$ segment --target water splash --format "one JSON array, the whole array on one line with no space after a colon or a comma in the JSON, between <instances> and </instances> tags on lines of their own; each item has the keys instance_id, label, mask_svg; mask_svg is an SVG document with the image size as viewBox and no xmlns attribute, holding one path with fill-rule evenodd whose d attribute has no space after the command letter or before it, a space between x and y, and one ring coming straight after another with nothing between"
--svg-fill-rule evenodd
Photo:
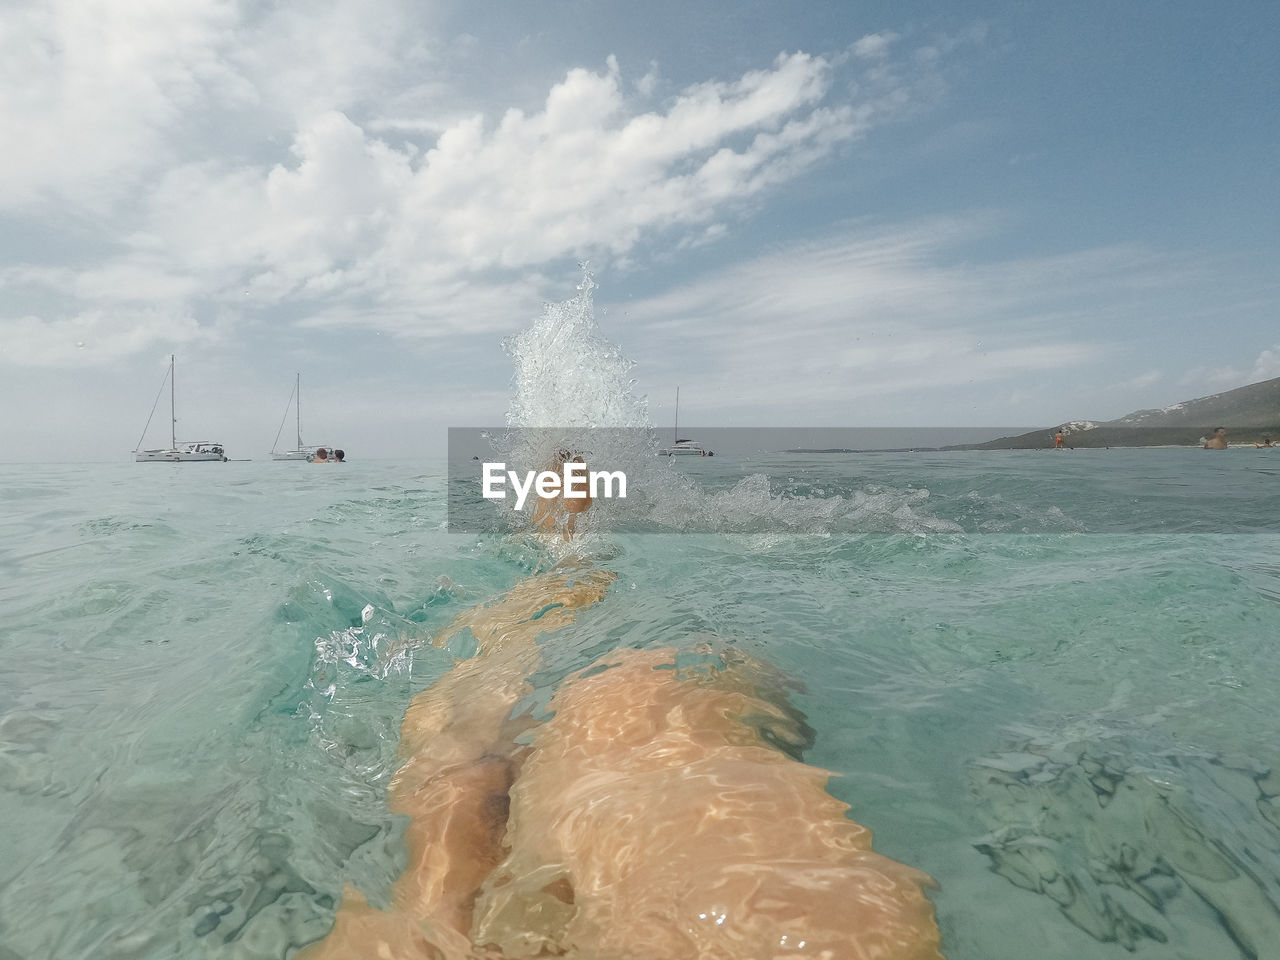
<instances>
[{"instance_id":1,"label":"water splash","mask_svg":"<svg viewBox=\"0 0 1280 960\"><path fill-rule=\"evenodd\" d=\"M366 632L366 627L353 627L340 631L332 631L328 637L316 637L316 663L333 665L344 663L361 673L377 679L384 679L392 673L406 673L412 670L414 645L403 635L395 636L380 631Z\"/></svg>"},{"instance_id":2,"label":"water splash","mask_svg":"<svg viewBox=\"0 0 1280 960\"><path fill-rule=\"evenodd\" d=\"M542 314L530 328L503 343L513 362L513 394L507 415L507 425L514 429L649 428L647 399L634 393L635 380L629 375L635 364L604 336L595 320L593 296L596 285L585 264L576 297L562 302L545 304Z\"/></svg>"},{"instance_id":3,"label":"water splash","mask_svg":"<svg viewBox=\"0 0 1280 960\"><path fill-rule=\"evenodd\" d=\"M518 471L556 469L557 450L581 452L590 467L625 471L628 479L627 500L600 501L579 521L573 545L553 544L553 553L580 555L608 548L602 537L615 529L720 533L780 532L824 535L834 531L916 533L961 531L960 525L933 517L924 506L928 491L875 489L853 490L850 495L798 495L774 488L765 474L748 475L727 491L708 492L670 459L655 457L661 442L649 419L647 398L635 393L634 363L600 331L593 306L596 283L584 263L576 297L547 305L528 329L503 343L513 363L513 391L507 415L507 432L493 442L499 457ZM508 512L509 531L519 532L526 524Z\"/></svg>"}]
</instances>

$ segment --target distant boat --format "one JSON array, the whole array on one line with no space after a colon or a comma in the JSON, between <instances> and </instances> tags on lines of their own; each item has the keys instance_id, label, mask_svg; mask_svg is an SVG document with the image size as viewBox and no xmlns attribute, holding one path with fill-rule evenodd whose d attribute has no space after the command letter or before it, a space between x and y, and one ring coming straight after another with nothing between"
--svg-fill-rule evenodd
<instances>
[{"instance_id":1,"label":"distant boat","mask_svg":"<svg viewBox=\"0 0 1280 960\"><path fill-rule=\"evenodd\" d=\"M175 358L172 354L170 366L162 383L152 410L134 453L136 462L203 462L207 461L226 462L227 458L222 443L214 441L185 441L180 445L176 439L176 415ZM169 383L171 390L171 447L166 449L140 449L159 401L165 381Z\"/></svg>"},{"instance_id":2,"label":"distant boat","mask_svg":"<svg viewBox=\"0 0 1280 960\"><path fill-rule=\"evenodd\" d=\"M679 438L678 431L679 388L677 386L675 406L675 423L673 429L673 445L661 448L657 452L659 456L714 456L713 452L703 448L699 442L693 439Z\"/></svg>"},{"instance_id":3,"label":"distant boat","mask_svg":"<svg viewBox=\"0 0 1280 960\"><path fill-rule=\"evenodd\" d=\"M690 439L677 439L673 445L662 448L658 451L658 456L708 456L713 454L702 447L698 441Z\"/></svg>"},{"instance_id":4,"label":"distant boat","mask_svg":"<svg viewBox=\"0 0 1280 960\"><path fill-rule=\"evenodd\" d=\"M303 445L301 433L300 400L300 372L296 377L295 386L287 404L281 424L270 455L273 460L288 461L309 461L313 459L317 450L321 449L332 450L332 446L327 444L309 445ZM296 449L285 451L277 451L280 435L283 430L284 424L291 406L295 409L296 417Z\"/></svg>"}]
</instances>

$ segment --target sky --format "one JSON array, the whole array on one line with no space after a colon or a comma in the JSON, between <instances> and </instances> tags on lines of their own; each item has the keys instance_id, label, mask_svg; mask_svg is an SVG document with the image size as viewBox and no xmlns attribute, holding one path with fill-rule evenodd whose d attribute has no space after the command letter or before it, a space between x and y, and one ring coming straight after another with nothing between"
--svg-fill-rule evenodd
<instances>
[{"instance_id":1,"label":"sky","mask_svg":"<svg viewBox=\"0 0 1280 960\"><path fill-rule=\"evenodd\" d=\"M231 457L265 458L302 374L304 439L343 445L351 459L442 454L448 427L502 423L512 372L501 344L553 302L575 296L584 260L594 276L599 325L630 359L655 424L668 426L678 385L682 424L714 426L976 426L1108 419L1280 375L1280 5L1264 2L1046 3L921 0L478 3L384 0L257 3L228 0L0 0L0 461L130 459L174 353L177 357L178 438L222 440ZM167 446L167 411L158 411L143 445Z\"/></svg>"}]
</instances>

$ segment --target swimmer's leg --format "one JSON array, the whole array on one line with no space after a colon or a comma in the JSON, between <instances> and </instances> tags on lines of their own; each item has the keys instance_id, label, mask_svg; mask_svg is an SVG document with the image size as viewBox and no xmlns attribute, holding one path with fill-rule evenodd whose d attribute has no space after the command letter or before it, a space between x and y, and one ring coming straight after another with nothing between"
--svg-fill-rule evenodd
<instances>
[{"instance_id":1,"label":"swimmer's leg","mask_svg":"<svg viewBox=\"0 0 1280 960\"><path fill-rule=\"evenodd\" d=\"M408 866L394 887L392 911L376 910L354 891L346 891L330 936L299 954L303 960L336 957L402 956L469 957L472 904L483 880L507 852L504 842L509 789L523 753L514 740L523 727L511 718L512 707L531 690L526 678L539 666L538 637L572 623L577 611L598 601L616 576L606 571L556 571L526 580L492 602L464 612L432 642L442 646L463 629L470 629L478 644L478 656L459 662L438 682L412 699L402 724L400 752L407 760L392 780L388 793L390 808L411 818L404 837L409 856Z\"/></svg>"},{"instance_id":2,"label":"swimmer's leg","mask_svg":"<svg viewBox=\"0 0 1280 960\"><path fill-rule=\"evenodd\" d=\"M557 569L526 579L492 601L465 611L432 640L435 645L442 646L463 630L470 630L478 644L480 655L489 655L511 646L531 646L538 636L568 624L575 619L577 611L593 604L603 598L610 584L616 580L616 574L600 569Z\"/></svg>"},{"instance_id":3,"label":"swimmer's leg","mask_svg":"<svg viewBox=\"0 0 1280 960\"><path fill-rule=\"evenodd\" d=\"M294 960L351 960L355 958L428 958L432 960L468 960L472 956L469 939L456 932L446 931L442 933L426 929L416 920L401 912L380 910L368 904L363 895L348 886L343 892L342 902L335 918L334 926L323 940L304 948L294 956Z\"/></svg>"},{"instance_id":4,"label":"swimmer's leg","mask_svg":"<svg viewBox=\"0 0 1280 960\"><path fill-rule=\"evenodd\" d=\"M674 668L674 651L617 651L564 684L551 703L556 715L540 729L511 791L507 860L487 879L476 905L472 942L497 945L508 958L567 952L589 956L681 960L687 957L746 958L788 953L831 957L872 956L902 960L938 960L941 956L932 906L923 893L929 877L872 851L870 831L845 817L847 807L824 790L829 773L797 762L773 745L801 741L806 735L795 711L758 695L751 681L770 674L757 662L744 659L717 673L681 677Z\"/></svg>"}]
</instances>

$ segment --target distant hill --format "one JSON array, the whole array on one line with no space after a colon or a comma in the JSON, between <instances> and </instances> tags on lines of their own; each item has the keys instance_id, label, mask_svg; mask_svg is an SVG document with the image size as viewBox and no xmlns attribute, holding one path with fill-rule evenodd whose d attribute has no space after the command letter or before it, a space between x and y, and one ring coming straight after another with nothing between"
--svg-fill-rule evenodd
<instances>
[{"instance_id":1,"label":"distant hill","mask_svg":"<svg viewBox=\"0 0 1280 960\"><path fill-rule=\"evenodd\" d=\"M1221 393L1172 404L1163 408L1137 411L1115 420L1101 422L1082 420L1056 424L1016 436L1004 437L984 443L952 446L942 449L1032 449L1052 447L1055 429L1063 428L1066 445L1074 447L1197 445L1217 426L1226 426L1230 443L1254 443L1267 433L1275 441L1280 443L1280 377Z\"/></svg>"}]
</instances>

